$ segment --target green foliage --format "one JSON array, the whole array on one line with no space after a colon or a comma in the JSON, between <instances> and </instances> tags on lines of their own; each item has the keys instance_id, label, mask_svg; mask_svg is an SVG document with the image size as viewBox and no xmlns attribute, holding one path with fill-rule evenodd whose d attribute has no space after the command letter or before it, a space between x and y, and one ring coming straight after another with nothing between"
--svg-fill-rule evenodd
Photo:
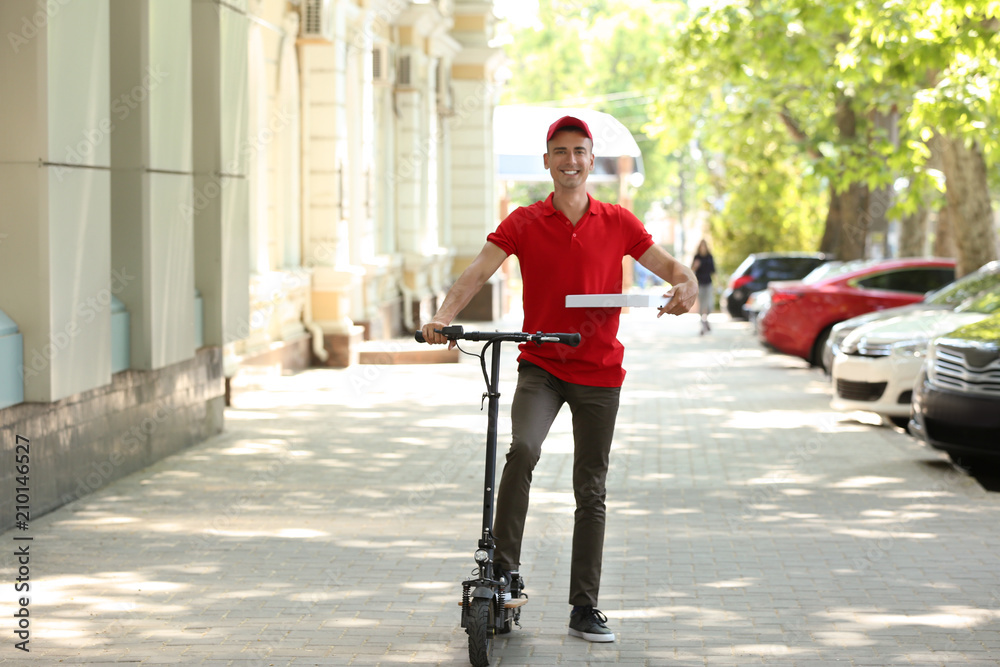
<instances>
[{"instance_id":1,"label":"green foliage","mask_svg":"<svg viewBox=\"0 0 1000 667\"><path fill-rule=\"evenodd\" d=\"M811 205L820 199L826 182L839 193L860 182L872 190L907 183L890 214L904 214L935 199L927 194L941 191L941 176L930 168L927 141L938 132L977 141L992 165L1000 154L1000 123L996 123L1000 88L998 38L1000 2L897 0L876 3L851 0L733 0L709 5L662 39L660 69L650 74L668 90L653 127L684 142L694 139L710 152L730 157L740 153L747 172L762 173L775 159L764 150L755 151L761 132L783 124L786 136L774 140L797 149L805 159L784 157L783 169L800 183L799 192ZM751 197L739 174L729 172L718 180L721 193L739 192ZM745 238L759 240L752 217L733 216L729 224L746 229ZM897 133L887 133L884 119L896 120ZM678 129L676 118L694 118Z\"/></svg>"},{"instance_id":2,"label":"green foliage","mask_svg":"<svg viewBox=\"0 0 1000 667\"><path fill-rule=\"evenodd\" d=\"M750 253L772 251L807 251L816 249L822 236L826 202L825 198L813 195L814 188L807 189L805 197L800 189L801 180L793 159L773 161L770 166L745 164L743 170L735 161L730 161L726 186L728 191L721 210L711 212L709 219L716 257L721 273L728 274Z\"/></svg>"},{"instance_id":3,"label":"green foliage","mask_svg":"<svg viewBox=\"0 0 1000 667\"><path fill-rule=\"evenodd\" d=\"M709 207L713 238L724 266L740 261L748 252L775 250L814 250L822 235L828 179L840 178L834 165L842 158L851 156L852 137L841 137L836 124L837 110L854 86L828 74L837 52L835 39L816 39L816 31L844 32L848 29L835 4L765 1L752 3L732 3L696 14L660 39L658 64L647 72L648 79L663 89L649 130L675 151L694 142L703 154L700 166L711 189L705 203L725 202L720 212L717 206ZM861 165L852 161L839 169L862 173Z\"/></svg>"},{"instance_id":4,"label":"green foliage","mask_svg":"<svg viewBox=\"0 0 1000 667\"><path fill-rule=\"evenodd\" d=\"M994 0L974 3L956 0L939 0L931 4L914 0L899 0L882 4L860 3L852 15L853 26L848 48L857 55L850 67L875 79L895 81L894 94L871 99L872 108L896 108L901 114L901 150L891 157L889 164L903 174L922 174L928 170L930 154L925 145L937 134L962 137L979 145L988 164L992 166L1000 163L1000 128L997 101L1000 90L1000 31L1000 4ZM939 179L925 179L926 186L940 186Z\"/></svg>"}]
</instances>

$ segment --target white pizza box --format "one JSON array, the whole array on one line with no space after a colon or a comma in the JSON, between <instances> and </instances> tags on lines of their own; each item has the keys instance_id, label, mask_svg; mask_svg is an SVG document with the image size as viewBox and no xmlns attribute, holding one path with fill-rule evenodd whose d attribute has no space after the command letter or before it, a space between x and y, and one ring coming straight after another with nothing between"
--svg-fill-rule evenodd
<instances>
[{"instance_id":1,"label":"white pizza box","mask_svg":"<svg viewBox=\"0 0 1000 667\"><path fill-rule=\"evenodd\" d=\"M565 299L565 307L570 308L631 307L639 308L646 307L663 307L669 301L664 296L653 294L612 294L567 295Z\"/></svg>"}]
</instances>

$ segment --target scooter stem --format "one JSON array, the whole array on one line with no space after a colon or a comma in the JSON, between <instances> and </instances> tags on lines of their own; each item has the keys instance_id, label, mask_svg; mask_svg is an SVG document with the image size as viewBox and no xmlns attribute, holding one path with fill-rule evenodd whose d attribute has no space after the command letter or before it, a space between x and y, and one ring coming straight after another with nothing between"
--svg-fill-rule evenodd
<instances>
[{"instance_id":1,"label":"scooter stem","mask_svg":"<svg viewBox=\"0 0 1000 667\"><path fill-rule=\"evenodd\" d=\"M499 377L501 340L492 341L491 362L491 375L488 387L488 417L483 516L483 537L479 546L490 551L490 560L493 556L492 551L495 545L492 534L496 470L497 438L499 414Z\"/></svg>"}]
</instances>

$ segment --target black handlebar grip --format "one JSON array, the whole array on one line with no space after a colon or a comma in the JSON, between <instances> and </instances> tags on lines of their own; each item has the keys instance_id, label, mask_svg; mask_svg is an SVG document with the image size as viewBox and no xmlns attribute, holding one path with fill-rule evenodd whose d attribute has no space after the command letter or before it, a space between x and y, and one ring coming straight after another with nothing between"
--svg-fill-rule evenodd
<instances>
[{"instance_id":1,"label":"black handlebar grip","mask_svg":"<svg viewBox=\"0 0 1000 667\"><path fill-rule=\"evenodd\" d=\"M580 344L581 340L581 333L574 333L572 334L561 334L559 335L561 342L570 346L576 347Z\"/></svg>"},{"instance_id":2,"label":"black handlebar grip","mask_svg":"<svg viewBox=\"0 0 1000 667\"><path fill-rule=\"evenodd\" d=\"M414 334L414 337L417 342L421 343L425 343L426 341L423 335L421 330L417 330Z\"/></svg>"}]
</instances>

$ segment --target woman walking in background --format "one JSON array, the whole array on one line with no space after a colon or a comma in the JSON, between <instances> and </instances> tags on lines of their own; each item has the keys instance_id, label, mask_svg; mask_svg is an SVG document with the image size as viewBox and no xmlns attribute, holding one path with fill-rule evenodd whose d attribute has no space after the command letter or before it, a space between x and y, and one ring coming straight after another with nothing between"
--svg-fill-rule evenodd
<instances>
[{"instance_id":1,"label":"woman walking in background","mask_svg":"<svg viewBox=\"0 0 1000 667\"><path fill-rule=\"evenodd\" d=\"M701 317L701 328L700 335L703 335L710 330L708 315L713 311L714 299L712 276L716 271L713 257L705 240L701 240L692 264L692 269L697 279L699 288L698 296L699 310Z\"/></svg>"}]
</instances>

